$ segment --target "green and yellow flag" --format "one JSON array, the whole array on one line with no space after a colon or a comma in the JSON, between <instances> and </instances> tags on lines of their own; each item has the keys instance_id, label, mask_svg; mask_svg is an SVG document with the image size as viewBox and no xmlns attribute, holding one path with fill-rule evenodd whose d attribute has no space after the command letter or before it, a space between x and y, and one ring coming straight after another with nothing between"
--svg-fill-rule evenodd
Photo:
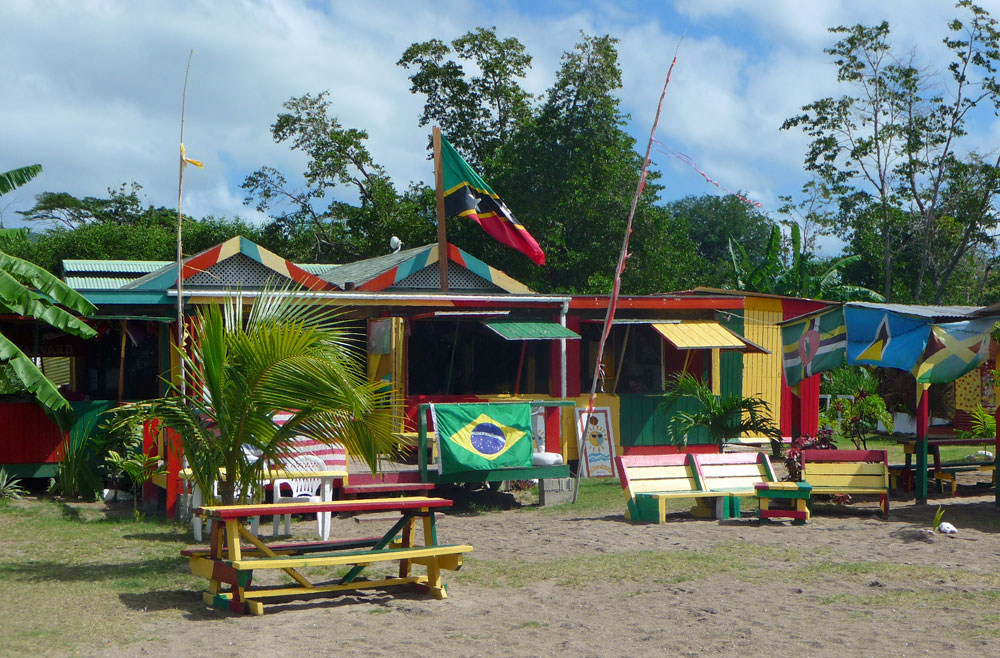
<instances>
[{"instance_id":1,"label":"green and yellow flag","mask_svg":"<svg viewBox=\"0 0 1000 658\"><path fill-rule=\"evenodd\" d=\"M500 242L524 253L537 265L544 265L545 255L538 243L529 233L500 198L466 162L442 135L441 140L441 163L445 212L447 216L469 219L476 222L490 235Z\"/></svg>"},{"instance_id":2,"label":"green and yellow flag","mask_svg":"<svg viewBox=\"0 0 1000 658\"><path fill-rule=\"evenodd\" d=\"M475 470L492 470L508 467L530 467L532 463L533 444L531 434L531 404L464 404L432 404L431 410L438 446L438 471L443 474Z\"/></svg>"},{"instance_id":3,"label":"green and yellow flag","mask_svg":"<svg viewBox=\"0 0 1000 658\"><path fill-rule=\"evenodd\" d=\"M783 364L787 386L795 386L804 379L823 371L837 368L844 365L847 341L843 308L839 307L834 309L809 315L800 321L783 324L781 330L783 349Z\"/></svg>"}]
</instances>

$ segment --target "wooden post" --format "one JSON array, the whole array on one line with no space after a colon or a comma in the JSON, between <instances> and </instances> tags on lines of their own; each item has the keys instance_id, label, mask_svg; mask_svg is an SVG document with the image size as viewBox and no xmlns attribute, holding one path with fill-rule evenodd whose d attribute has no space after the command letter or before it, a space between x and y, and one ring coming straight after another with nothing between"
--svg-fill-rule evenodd
<instances>
[{"instance_id":1,"label":"wooden post","mask_svg":"<svg viewBox=\"0 0 1000 658\"><path fill-rule=\"evenodd\" d=\"M995 462L994 467L995 508L1000 510L1000 431L997 431L995 440L994 455ZM995 414L995 420L999 429L1000 427L1000 405L998 405Z\"/></svg>"},{"instance_id":2,"label":"wooden post","mask_svg":"<svg viewBox=\"0 0 1000 658\"><path fill-rule=\"evenodd\" d=\"M441 292L448 292L447 272L448 268L448 248L446 233L446 222L445 218L442 161L441 150L441 133L439 127L434 127L432 135L433 146L436 189L436 200L438 231L438 251Z\"/></svg>"},{"instance_id":3,"label":"wooden post","mask_svg":"<svg viewBox=\"0 0 1000 658\"><path fill-rule=\"evenodd\" d=\"M119 365L118 388L118 403L120 404L123 399L124 375L125 360L127 333L127 320L122 320L121 323L120 360Z\"/></svg>"},{"instance_id":4,"label":"wooden post","mask_svg":"<svg viewBox=\"0 0 1000 658\"><path fill-rule=\"evenodd\" d=\"M929 384L917 383L916 429L917 433L916 450L916 487L915 496L917 504L926 504L928 492L927 463L928 452L927 437L929 425Z\"/></svg>"}]
</instances>

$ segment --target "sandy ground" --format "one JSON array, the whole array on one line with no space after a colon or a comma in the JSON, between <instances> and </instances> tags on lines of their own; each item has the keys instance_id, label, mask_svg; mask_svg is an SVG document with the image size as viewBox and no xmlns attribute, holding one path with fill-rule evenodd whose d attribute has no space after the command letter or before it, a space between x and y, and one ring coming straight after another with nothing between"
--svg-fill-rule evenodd
<instances>
[{"instance_id":1,"label":"sandy ground","mask_svg":"<svg viewBox=\"0 0 1000 658\"><path fill-rule=\"evenodd\" d=\"M150 641L94 653L113 656L564 656L882 656L886 655L993 656L1000 652L1000 517L991 497L934 499L929 507L896 500L888 522L877 516L873 502L842 508L822 505L808 526L760 525L746 510L742 519L721 522L676 515L663 525L630 525L619 515L590 517L573 511L450 513L437 524L440 543L471 543L475 548L460 573L444 572L449 598L439 601L404 588L265 606L265 615L239 617L202 606L199 592L170 592L159 597L162 607L178 613L148 629ZM669 567L640 574L606 572L607 566L627 564L630 560L600 560L593 577L563 585L552 561L577 558L601 559L617 552L632 555L645 551L663 551L683 560L698 554L735 555L708 563L707 570L672 574ZM497 562L514 559L535 567L523 584L489 587L473 576ZM946 519L959 528L958 538L922 535L939 503L947 504ZM347 519L334 520L334 537L375 535L384 524ZM302 521L296 530L307 534L316 524Z\"/></svg>"}]
</instances>

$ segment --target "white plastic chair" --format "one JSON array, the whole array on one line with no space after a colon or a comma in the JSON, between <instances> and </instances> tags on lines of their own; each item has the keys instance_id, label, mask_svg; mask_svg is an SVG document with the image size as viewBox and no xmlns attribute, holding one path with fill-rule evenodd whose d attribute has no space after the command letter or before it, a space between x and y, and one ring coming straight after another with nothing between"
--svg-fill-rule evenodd
<instances>
[{"instance_id":1,"label":"white plastic chair","mask_svg":"<svg viewBox=\"0 0 1000 658\"><path fill-rule=\"evenodd\" d=\"M209 533L211 532L211 521L205 521L192 513L195 509L204 505L204 495L197 483L193 479L190 483L191 491L189 500L188 511L191 515L192 528L195 541L202 541L203 524ZM244 443L242 450L245 456L250 460L259 459L260 451ZM267 484L265 480L253 489L251 496L254 500L261 500L263 488ZM254 534L258 533L260 517L253 517L251 521L251 529ZM218 479L212 482L213 496L218 501ZM189 467L185 456L184 467Z\"/></svg>"},{"instance_id":2,"label":"white plastic chair","mask_svg":"<svg viewBox=\"0 0 1000 658\"><path fill-rule=\"evenodd\" d=\"M318 493L321 483L321 478L297 477L285 479L274 479L273 484L273 500L274 504L290 502L321 502L321 497ZM325 471L326 466L325 462L317 456L305 454L292 457L286 460L282 466L282 470L294 472ZM284 531L286 535L290 534L291 514L284 514ZM281 515L273 515L273 535L277 535ZM318 531L322 536L323 530L321 514L317 514ZM291 495L283 495L282 490L282 484L291 490Z\"/></svg>"}]
</instances>

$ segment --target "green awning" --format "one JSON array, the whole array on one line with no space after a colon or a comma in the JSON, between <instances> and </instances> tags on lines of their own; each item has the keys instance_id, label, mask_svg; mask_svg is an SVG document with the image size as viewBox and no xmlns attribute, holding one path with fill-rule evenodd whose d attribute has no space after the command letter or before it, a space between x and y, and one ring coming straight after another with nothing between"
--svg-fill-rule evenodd
<instances>
[{"instance_id":1,"label":"green awning","mask_svg":"<svg viewBox=\"0 0 1000 658\"><path fill-rule=\"evenodd\" d=\"M556 322L547 321L524 321L505 319L485 321L484 324L506 340L541 340L566 339L580 339L579 335Z\"/></svg>"}]
</instances>

